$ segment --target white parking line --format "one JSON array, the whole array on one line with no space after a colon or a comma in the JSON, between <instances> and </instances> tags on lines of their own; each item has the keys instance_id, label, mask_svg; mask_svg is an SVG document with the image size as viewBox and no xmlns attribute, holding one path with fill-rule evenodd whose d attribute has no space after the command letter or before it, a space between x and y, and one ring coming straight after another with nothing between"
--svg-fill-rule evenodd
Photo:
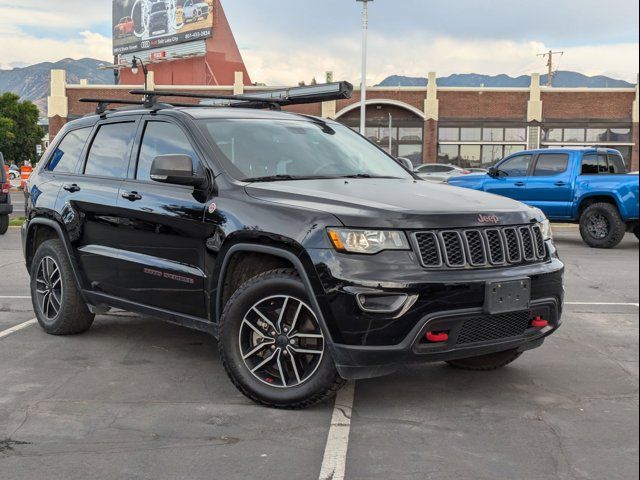
<instances>
[{"instance_id":1,"label":"white parking line","mask_svg":"<svg viewBox=\"0 0 640 480\"><path fill-rule=\"evenodd\" d=\"M609 303L605 302L565 302L565 305L580 306L632 306L640 309L640 303L617 303L613 302Z\"/></svg>"},{"instance_id":2,"label":"white parking line","mask_svg":"<svg viewBox=\"0 0 640 480\"><path fill-rule=\"evenodd\" d=\"M0 296L0 299L31 299L31 296Z\"/></svg>"},{"instance_id":3,"label":"white parking line","mask_svg":"<svg viewBox=\"0 0 640 480\"><path fill-rule=\"evenodd\" d=\"M325 448L324 455L319 480L344 480L346 467L346 461L354 396L355 382L348 382L337 394L335 401L331 424Z\"/></svg>"},{"instance_id":4,"label":"white parking line","mask_svg":"<svg viewBox=\"0 0 640 480\"><path fill-rule=\"evenodd\" d=\"M1 339L10 335L16 332L26 328L37 323L37 319L33 319L29 320L6 330L0 331L0 339Z\"/></svg>"}]
</instances>

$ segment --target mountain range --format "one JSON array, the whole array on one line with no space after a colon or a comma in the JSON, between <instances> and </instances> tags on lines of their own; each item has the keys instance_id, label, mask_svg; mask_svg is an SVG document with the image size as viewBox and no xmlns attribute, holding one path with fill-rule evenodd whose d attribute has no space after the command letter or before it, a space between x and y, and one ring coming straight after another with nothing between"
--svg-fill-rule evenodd
<instances>
[{"instance_id":1,"label":"mountain range","mask_svg":"<svg viewBox=\"0 0 640 480\"><path fill-rule=\"evenodd\" d=\"M79 83L80 79L87 79L89 83L104 84L113 84L113 72L109 70L98 70L99 66L108 62L87 58L76 60L67 58L56 62L46 62L24 67L5 70L0 70L0 93L7 92L14 92L22 98L33 101L38 107L43 115L46 116L47 99L50 89L50 70L55 69L65 69L68 83Z\"/></svg>"},{"instance_id":2,"label":"mountain range","mask_svg":"<svg viewBox=\"0 0 640 480\"><path fill-rule=\"evenodd\" d=\"M0 71L0 93L8 91L18 94L21 98L33 101L39 108L43 116L46 116L47 98L49 94L50 74L50 69L64 69L67 73L67 82L72 83L79 83L80 79L87 79L90 84L113 84L113 72L109 70L98 70L99 65L107 62L89 58L77 60L67 58L56 62L45 62L29 66ZM470 87L478 87L483 85L487 87L526 87L530 85L530 76L511 77L506 74L493 76L470 73L472 74L456 74L436 79L439 86ZM603 76L587 76L576 72L566 71L558 71L554 78L554 87L584 87L597 88L634 87L632 83ZM393 87L404 86L427 86L427 78L394 75L385 79L379 86ZM541 82L546 84L546 75L542 75Z\"/></svg>"},{"instance_id":3,"label":"mountain range","mask_svg":"<svg viewBox=\"0 0 640 480\"><path fill-rule=\"evenodd\" d=\"M450 87L529 87L532 78L528 75L513 77L504 74L492 76L472 73L470 74L456 74L445 77L437 78L437 86ZM558 88L576 88L580 87L593 88L632 88L636 86L626 81L614 79L606 76L587 76L578 72L566 71L559 71L554 74L553 85ZM412 77L393 75L383 81L378 85L386 87L409 86L425 87L428 82L427 78L421 77ZM541 76L541 84L545 85L547 81L547 74Z\"/></svg>"}]
</instances>

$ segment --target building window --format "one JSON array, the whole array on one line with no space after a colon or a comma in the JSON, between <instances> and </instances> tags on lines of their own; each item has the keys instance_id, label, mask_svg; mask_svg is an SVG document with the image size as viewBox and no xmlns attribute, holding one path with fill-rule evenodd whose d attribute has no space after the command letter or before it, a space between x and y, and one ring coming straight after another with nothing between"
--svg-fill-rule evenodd
<instances>
[{"instance_id":1,"label":"building window","mask_svg":"<svg viewBox=\"0 0 640 480\"><path fill-rule=\"evenodd\" d=\"M401 107L386 105L370 105L367 109L366 129L365 134L367 138L392 156L408 158L416 165L423 163L424 119ZM338 118L340 122L356 131L359 131L360 119L360 109L355 109Z\"/></svg>"},{"instance_id":2,"label":"building window","mask_svg":"<svg viewBox=\"0 0 640 480\"><path fill-rule=\"evenodd\" d=\"M482 128L460 128L460 140L464 142L472 141L477 142L481 140L482 136Z\"/></svg>"},{"instance_id":3,"label":"building window","mask_svg":"<svg viewBox=\"0 0 640 480\"><path fill-rule=\"evenodd\" d=\"M542 128L542 137L541 142L543 148L554 147L584 147L593 146L616 149L620 152L628 168L630 164L633 144L632 129L628 126L621 125L613 127L595 124L597 125L560 127L552 126Z\"/></svg>"},{"instance_id":4,"label":"building window","mask_svg":"<svg viewBox=\"0 0 640 480\"><path fill-rule=\"evenodd\" d=\"M509 155L526 149L527 132L525 127L503 127L490 125L478 127L472 126L456 127L446 126L439 128L438 139L439 137L438 159L439 163L453 164L464 168L487 167L492 165Z\"/></svg>"}]
</instances>

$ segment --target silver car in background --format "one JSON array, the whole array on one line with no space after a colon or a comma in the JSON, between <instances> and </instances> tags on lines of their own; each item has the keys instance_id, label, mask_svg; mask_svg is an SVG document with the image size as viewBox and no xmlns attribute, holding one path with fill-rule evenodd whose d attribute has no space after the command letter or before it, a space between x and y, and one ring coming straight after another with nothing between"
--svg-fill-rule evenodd
<instances>
[{"instance_id":1,"label":"silver car in background","mask_svg":"<svg viewBox=\"0 0 640 480\"><path fill-rule=\"evenodd\" d=\"M437 182L445 182L450 178L473 173L472 171L457 166L444 164L424 164L415 168L415 173L421 178L425 180Z\"/></svg>"}]
</instances>

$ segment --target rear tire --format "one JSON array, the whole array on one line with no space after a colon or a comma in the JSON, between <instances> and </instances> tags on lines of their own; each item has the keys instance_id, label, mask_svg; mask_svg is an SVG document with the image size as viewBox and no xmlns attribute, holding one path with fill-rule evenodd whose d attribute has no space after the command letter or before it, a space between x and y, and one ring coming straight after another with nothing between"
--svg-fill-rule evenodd
<instances>
[{"instance_id":1,"label":"rear tire","mask_svg":"<svg viewBox=\"0 0 640 480\"><path fill-rule=\"evenodd\" d=\"M516 350L509 350L492 354L476 357L447 361L448 364L453 367L459 369L475 371L489 371L498 369L504 367L519 358L523 353Z\"/></svg>"},{"instance_id":2,"label":"rear tire","mask_svg":"<svg viewBox=\"0 0 640 480\"><path fill-rule=\"evenodd\" d=\"M1 235L5 234L8 230L9 224L9 216L7 215L0 215L0 235Z\"/></svg>"},{"instance_id":3,"label":"rear tire","mask_svg":"<svg viewBox=\"0 0 640 480\"><path fill-rule=\"evenodd\" d=\"M626 232L626 225L622 220L616 206L609 203L594 203L585 209L580 218L580 232L583 239L586 244L593 248L597 248L608 249L616 247L623 239Z\"/></svg>"},{"instance_id":4,"label":"rear tire","mask_svg":"<svg viewBox=\"0 0 640 480\"><path fill-rule=\"evenodd\" d=\"M315 312L310 305L305 287L294 270L280 269L260 274L248 281L237 290L226 304L221 318L219 352L228 376L241 393L253 401L269 407L291 409L306 408L333 396L345 382L336 370L326 341Z\"/></svg>"},{"instance_id":5,"label":"rear tire","mask_svg":"<svg viewBox=\"0 0 640 480\"><path fill-rule=\"evenodd\" d=\"M57 335L68 335L82 333L89 329L93 323L94 317L83 300L76 285L73 271L65 249L60 240L52 239L44 242L39 246L32 261L30 275L31 296L35 314L40 325L48 334Z\"/></svg>"}]
</instances>

